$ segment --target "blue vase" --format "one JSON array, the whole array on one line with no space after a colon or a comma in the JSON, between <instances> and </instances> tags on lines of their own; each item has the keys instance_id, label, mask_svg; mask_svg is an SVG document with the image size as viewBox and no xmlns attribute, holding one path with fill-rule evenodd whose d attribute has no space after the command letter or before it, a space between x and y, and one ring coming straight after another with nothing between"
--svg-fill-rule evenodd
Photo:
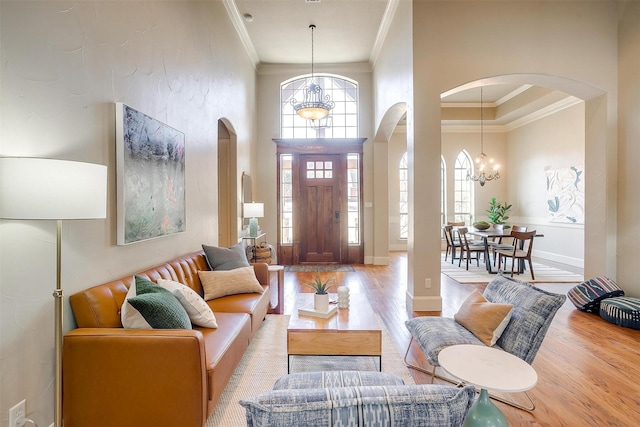
<instances>
[{"instance_id":1,"label":"blue vase","mask_svg":"<svg viewBox=\"0 0 640 427\"><path fill-rule=\"evenodd\" d=\"M508 424L503 414L500 410L491 400L486 390L485 389L481 389L480 395L470 408L464 420L463 427L508 427Z\"/></svg>"}]
</instances>

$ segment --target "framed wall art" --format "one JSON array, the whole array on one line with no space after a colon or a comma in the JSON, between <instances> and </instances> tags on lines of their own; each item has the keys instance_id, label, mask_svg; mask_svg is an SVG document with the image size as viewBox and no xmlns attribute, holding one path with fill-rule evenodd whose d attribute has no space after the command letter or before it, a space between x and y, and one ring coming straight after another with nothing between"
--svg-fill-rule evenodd
<instances>
[{"instance_id":1,"label":"framed wall art","mask_svg":"<svg viewBox=\"0 0 640 427\"><path fill-rule=\"evenodd\" d=\"M572 166L555 169L550 169L546 171L546 179L548 210L548 217L551 222L582 224L584 223L585 192L584 183L584 170L583 166Z\"/></svg>"},{"instance_id":2,"label":"framed wall art","mask_svg":"<svg viewBox=\"0 0 640 427\"><path fill-rule=\"evenodd\" d=\"M116 103L117 218L117 245L124 245L186 231L185 198L185 138L183 133L122 103Z\"/></svg>"}]
</instances>

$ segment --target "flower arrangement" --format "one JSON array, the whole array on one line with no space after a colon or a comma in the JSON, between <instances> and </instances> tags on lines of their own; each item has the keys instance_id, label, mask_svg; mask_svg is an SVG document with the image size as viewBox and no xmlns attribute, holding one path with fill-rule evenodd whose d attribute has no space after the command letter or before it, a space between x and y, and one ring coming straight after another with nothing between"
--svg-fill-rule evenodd
<instances>
[{"instance_id":1,"label":"flower arrangement","mask_svg":"<svg viewBox=\"0 0 640 427\"><path fill-rule=\"evenodd\" d=\"M335 277L331 277L323 281L319 271L317 277L310 283L305 283L304 285L314 290L316 294L322 295L324 294L328 294L329 289L333 288L335 285L328 286L330 282L335 279Z\"/></svg>"}]
</instances>

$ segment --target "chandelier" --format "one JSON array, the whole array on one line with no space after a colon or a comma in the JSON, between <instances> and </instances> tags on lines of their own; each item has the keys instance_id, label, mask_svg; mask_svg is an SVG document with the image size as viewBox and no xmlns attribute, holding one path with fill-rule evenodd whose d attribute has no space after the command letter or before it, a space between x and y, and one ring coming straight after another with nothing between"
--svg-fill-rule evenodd
<instances>
[{"instance_id":1,"label":"chandelier","mask_svg":"<svg viewBox=\"0 0 640 427\"><path fill-rule=\"evenodd\" d=\"M481 133L480 131L481 139L481 152L475 157L476 168L477 172L473 173L471 167L467 171L467 180L477 181L483 187L487 181L496 180L500 178L499 168L499 164L494 164L494 160L490 158L487 159L487 155L484 152L483 135L484 137L483 126L483 91L481 86L480 91L480 117Z\"/></svg>"},{"instance_id":2,"label":"chandelier","mask_svg":"<svg viewBox=\"0 0 640 427\"><path fill-rule=\"evenodd\" d=\"M335 104L330 99L328 95L324 95L324 91L314 80L314 51L313 34L316 27L313 23L309 27L311 30L311 76L309 85L304 88L304 101L298 102L295 98L291 100L291 104L298 115L304 119L314 121L322 119L326 117Z\"/></svg>"}]
</instances>

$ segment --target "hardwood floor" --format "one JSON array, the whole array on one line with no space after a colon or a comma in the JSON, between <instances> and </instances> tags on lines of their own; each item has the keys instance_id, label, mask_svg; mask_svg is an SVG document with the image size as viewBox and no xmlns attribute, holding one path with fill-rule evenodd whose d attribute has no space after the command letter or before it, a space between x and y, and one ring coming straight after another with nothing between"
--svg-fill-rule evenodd
<instances>
[{"instance_id":1,"label":"hardwood floor","mask_svg":"<svg viewBox=\"0 0 640 427\"><path fill-rule=\"evenodd\" d=\"M531 414L497 402L511 426L640 426L640 331L619 327L603 320L597 315L578 312L568 300L558 312L532 365L538 373L538 384L529 393L536 403L536 408ZM442 275L443 308L441 312L409 312L406 308L406 253L393 252L389 266L356 265L356 273L322 273L322 275L335 276L340 284L347 284L352 292L365 293L375 311L382 319L400 354L403 355L411 338L403 323L408 319L416 316L431 315L452 317L468 294L475 288L483 290L486 285L460 284ZM299 284L311 281L316 273L286 273L284 314L291 314L296 293L309 291ZM565 294L572 284L540 284L543 289ZM411 360L427 368L428 364L418 349L412 347ZM431 377L410 369L416 383L428 383ZM523 395L509 396L520 401Z\"/></svg>"}]
</instances>

